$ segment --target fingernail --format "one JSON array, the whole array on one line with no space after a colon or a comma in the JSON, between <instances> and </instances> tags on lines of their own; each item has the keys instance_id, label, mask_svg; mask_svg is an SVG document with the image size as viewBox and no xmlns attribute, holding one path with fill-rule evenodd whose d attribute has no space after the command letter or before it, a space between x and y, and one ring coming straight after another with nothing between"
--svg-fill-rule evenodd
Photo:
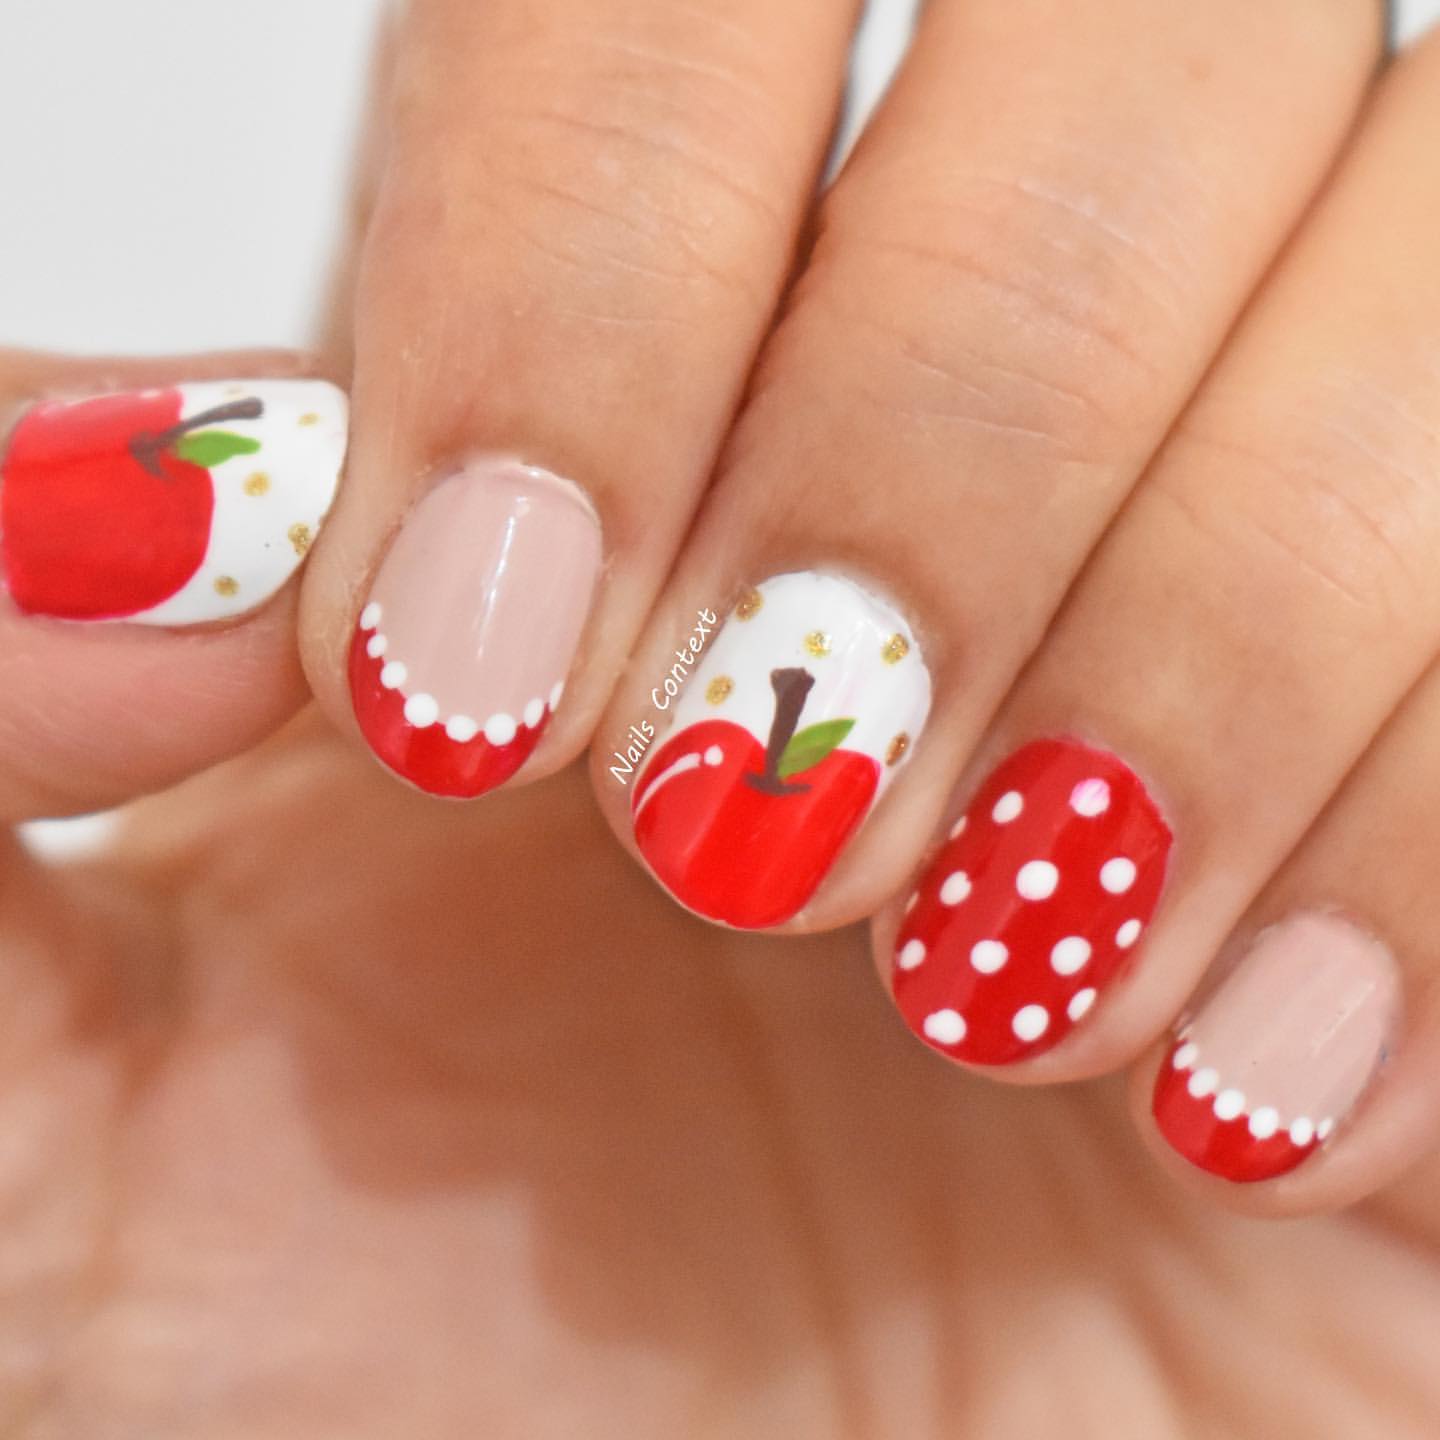
<instances>
[{"instance_id":1,"label":"fingernail","mask_svg":"<svg viewBox=\"0 0 1440 1440\"><path fill-rule=\"evenodd\" d=\"M34 405L17 422L0 465L0 573L12 601L24 613L81 621L124 620L164 626L187 626L228 619L254 609L275 593L301 564L331 504L347 445L347 401L343 392L322 380L269 380L192 383Z\"/></svg>"},{"instance_id":2,"label":"fingernail","mask_svg":"<svg viewBox=\"0 0 1440 1440\"><path fill-rule=\"evenodd\" d=\"M909 629L896 611L848 580L818 572L781 574L746 592L707 647L672 705L673 730L647 763L631 802L637 844L654 874L681 903L701 915L743 929L783 923L803 907L916 743L926 722L930 700L930 677Z\"/></svg>"},{"instance_id":3,"label":"fingernail","mask_svg":"<svg viewBox=\"0 0 1440 1440\"><path fill-rule=\"evenodd\" d=\"M1336 915L1299 914L1261 933L1245 957L1179 1035L1157 1076L1152 1108L1160 1131L1172 1146L1195 1165L1232 1181L1253 1183L1291 1171L1325 1142L1362 1094L1383 1057L1398 1016L1400 988L1398 969L1386 946Z\"/></svg>"},{"instance_id":4,"label":"fingernail","mask_svg":"<svg viewBox=\"0 0 1440 1440\"><path fill-rule=\"evenodd\" d=\"M907 1023L927 1044L956 1060L993 1066L1028 1059L1054 1046L1091 1012L1099 996L1123 971L1159 903L1171 844L1170 830L1139 779L1115 756L1068 739L1035 741L1013 754L992 773L915 890L896 940L893 965L893 995Z\"/></svg>"},{"instance_id":5,"label":"fingernail","mask_svg":"<svg viewBox=\"0 0 1440 1440\"><path fill-rule=\"evenodd\" d=\"M475 798L511 777L533 751L558 704L592 600L601 558L600 532L594 512L576 487L542 470L509 459L489 458L472 463L436 486L412 509L380 566L352 640L349 668L353 706L364 737L383 763L417 787L438 796Z\"/></svg>"}]
</instances>

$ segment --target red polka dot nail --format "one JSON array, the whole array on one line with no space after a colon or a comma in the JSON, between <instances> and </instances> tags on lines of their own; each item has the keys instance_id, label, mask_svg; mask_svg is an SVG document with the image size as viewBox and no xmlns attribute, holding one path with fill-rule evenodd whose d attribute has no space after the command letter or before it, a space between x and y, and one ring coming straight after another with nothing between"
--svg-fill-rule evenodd
<instances>
[{"instance_id":1,"label":"red polka dot nail","mask_svg":"<svg viewBox=\"0 0 1440 1440\"><path fill-rule=\"evenodd\" d=\"M1162 892L1172 834L1141 782L1117 757L1068 739L1036 741L1013 754L992 773L917 887L897 937L893 965L893 995L907 1023L927 1044L958 1061L1003 1065L1030 1058L1054 1046L1090 1013L1101 993L1122 972L1145 932Z\"/></svg>"}]
</instances>

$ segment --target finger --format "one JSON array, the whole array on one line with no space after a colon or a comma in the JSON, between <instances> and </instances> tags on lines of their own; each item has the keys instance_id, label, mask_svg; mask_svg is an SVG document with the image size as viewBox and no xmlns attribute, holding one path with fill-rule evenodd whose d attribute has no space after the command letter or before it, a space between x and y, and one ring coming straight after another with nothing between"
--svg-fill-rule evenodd
<instances>
[{"instance_id":1,"label":"finger","mask_svg":"<svg viewBox=\"0 0 1440 1440\"><path fill-rule=\"evenodd\" d=\"M1434 740L1440 721L1440 670L1432 669L1293 856L1262 894L1224 949L1223 979L1192 1005L1176 1036L1135 1068L1136 1115L1170 1172L1217 1203L1269 1214L1336 1208L1385 1187L1440 1144L1440 990L1440 914L1430 860L1440 842L1433 801L1440 765Z\"/></svg>"},{"instance_id":2,"label":"finger","mask_svg":"<svg viewBox=\"0 0 1440 1440\"><path fill-rule=\"evenodd\" d=\"M412 7L399 61L388 161L358 280L355 475L306 583L303 645L318 697L337 720L353 710L366 742L400 776L436 794L474 796L508 778L535 752L568 683L565 710L525 773L534 778L566 762L583 745L696 502L786 272L838 99L852 8L819 0L783 5L747 0L716 15L655 0L569 0L537 10L520 0L478 6L432 0Z\"/></svg>"},{"instance_id":3,"label":"finger","mask_svg":"<svg viewBox=\"0 0 1440 1440\"><path fill-rule=\"evenodd\" d=\"M0 355L0 412L15 419L0 459L0 568L7 597L0 616L5 685L0 690L0 816L7 820L97 808L166 784L250 744L290 715L306 695L294 641L294 592L287 582L302 563L335 492L345 448L345 395L293 356L253 353L160 360L85 361L10 352Z\"/></svg>"},{"instance_id":4,"label":"finger","mask_svg":"<svg viewBox=\"0 0 1440 1440\"><path fill-rule=\"evenodd\" d=\"M1224 936L1314 818L1433 654L1440 631L1440 583L1431 560L1440 536L1440 404L1434 383L1440 295L1430 256L1440 208L1440 175L1422 150L1433 128L1440 49L1431 44L1390 76L1338 175L1089 568L985 746L991 758L1039 736L1084 736L1092 743L1052 745L1043 767L1028 744L997 773L1024 803L1025 817L1005 827L983 812L991 792L983 785L966 833L946 844L918 886L918 904L898 926L898 944L923 943L927 958L896 976L895 994L912 1028L943 1007L965 1018L970 1038L944 1052L968 1061L1024 1061L1027 1080L1063 1079L1127 1063L1175 1015ZM1007 944L1012 961L993 977L969 953L984 938ZM1033 860L1057 866L1052 895L1026 893L1023 868ZM976 882L965 905L946 905L948 874L963 871ZM1044 1010L1049 1022L1031 1035L1011 1030L1030 1005ZM1091 774L1108 783L1109 804L1081 805ZM1093 1014L1062 1052L1042 1053Z\"/></svg>"},{"instance_id":5,"label":"finger","mask_svg":"<svg viewBox=\"0 0 1440 1440\"><path fill-rule=\"evenodd\" d=\"M1169 425L1330 159L1362 90L1376 48L1373 7L1272 5L1010 4L995 0L938 0L926 9L912 54L878 119L826 202L816 251L763 361L727 465L594 748L597 791L617 830L629 834L657 877L690 908L732 924L825 927L871 912L903 881L967 752L1035 644L1078 567ZM735 596L759 581L753 620L726 630L697 666L685 658L696 615L731 612ZM814 683L795 716L772 694L771 671L807 674ZM787 728L834 742L804 749L809 777L784 758ZM1272 81L1276 53L1291 57L1283 96ZM885 811L859 827L895 776Z\"/></svg>"}]
</instances>

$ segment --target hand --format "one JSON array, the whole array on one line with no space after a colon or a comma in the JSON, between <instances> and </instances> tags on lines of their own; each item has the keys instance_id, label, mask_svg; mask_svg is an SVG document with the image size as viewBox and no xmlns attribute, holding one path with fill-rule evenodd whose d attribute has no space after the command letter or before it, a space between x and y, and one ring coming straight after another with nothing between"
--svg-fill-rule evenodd
<instances>
[{"instance_id":1,"label":"hand","mask_svg":"<svg viewBox=\"0 0 1440 1440\"><path fill-rule=\"evenodd\" d=\"M959 1078L906 1039L878 996L856 929L784 944L706 927L681 915L611 844L575 770L477 807L439 807L396 788L312 717L269 745L132 812L113 858L48 873L12 856L0 925L5 963L0 1111L6 1352L0 1415L16 1436L273 1437L748 1437L1114 1435L1420 1436L1440 1416L1427 1339L1440 1321L1434 1165L1349 1215L1260 1228L1184 1197L1139 1154L1114 1083L1039 1094Z\"/></svg>"}]
</instances>

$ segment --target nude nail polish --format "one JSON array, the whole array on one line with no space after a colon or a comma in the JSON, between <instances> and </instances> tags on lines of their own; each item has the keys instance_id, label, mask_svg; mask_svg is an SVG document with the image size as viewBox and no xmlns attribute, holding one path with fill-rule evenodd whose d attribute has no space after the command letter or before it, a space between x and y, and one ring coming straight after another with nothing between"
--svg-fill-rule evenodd
<instances>
[{"instance_id":1,"label":"nude nail polish","mask_svg":"<svg viewBox=\"0 0 1440 1440\"><path fill-rule=\"evenodd\" d=\"M1183 1024L1157 1076L1153 1104L1157 1126L1172 1146L1195 1165L1235 1182L1271 1179L1294 1168L1328 1141L1363 1093L1384 1056L1399 1017L1399 970L1385 945L1333 913L1298 914L1260 933L1243 959L1189 1022Z\"/></svg>"},{"instance_id":2,"label":"nude nail polish","mask_svg":"<svg viewBox=\"0 0 1440 1440\"><path fill-rule=\"evenodd\" d=\"M1009 756L986 780L917 885L897 935L892 964L892 992L903 1017L921 1040L950 1059L987 1066L1030 1059L1055 1045L1091 1014L1098 1001L1133 960L1162 893L1172 840L1169 827L1138 776L1116 756L1072 739L1037 740Z\"/></svg>"},{"instance_id":3,"label":"nude nail polish","mask_svg":"<svg viewBox=\"0 0 1440 1440\"><path fill-rule=\"evenodd\" d=\"M427 793L456 798L474 798L511 777L532 753L558 705L593 598L601 561L600 525L588 501L574 484L512 459L486 458L472 463L438 484L411 510L379 568L352 638L349 669L353 706L363 734L378 757L393 771Z\"/></svg>"},{"instance_id":4,"label":"nude nail polish","mask_svg":"<svg viewBox=\"0 0 1440 1440\"><path fill-rule=\"evenodd\" d=\"M333 500L347 445L347 400L342 390L312 378L196 382L37 404L20 416L0 461L0 574L13 604L24 613L75 621L117 620L178 627L228 620L256 608L278 591L303 561Z\"/></svg>"},{"instance_id":5,"label":"nude nail polish","mask_svg":"<svg viewBox=\"0 0 1440 1440\"><path fill-rule=\"evenodd\" d=\"M631 804L636 843L654 874L681 903L702 916L739 928L764 928L788 920L804 906L911 752L927 721L931 691L929 675L909 627L893 608L848 579L816 571L778 575L744 592L670 708L672 727L641 773Z\"/></svg>"}]
</instances>

